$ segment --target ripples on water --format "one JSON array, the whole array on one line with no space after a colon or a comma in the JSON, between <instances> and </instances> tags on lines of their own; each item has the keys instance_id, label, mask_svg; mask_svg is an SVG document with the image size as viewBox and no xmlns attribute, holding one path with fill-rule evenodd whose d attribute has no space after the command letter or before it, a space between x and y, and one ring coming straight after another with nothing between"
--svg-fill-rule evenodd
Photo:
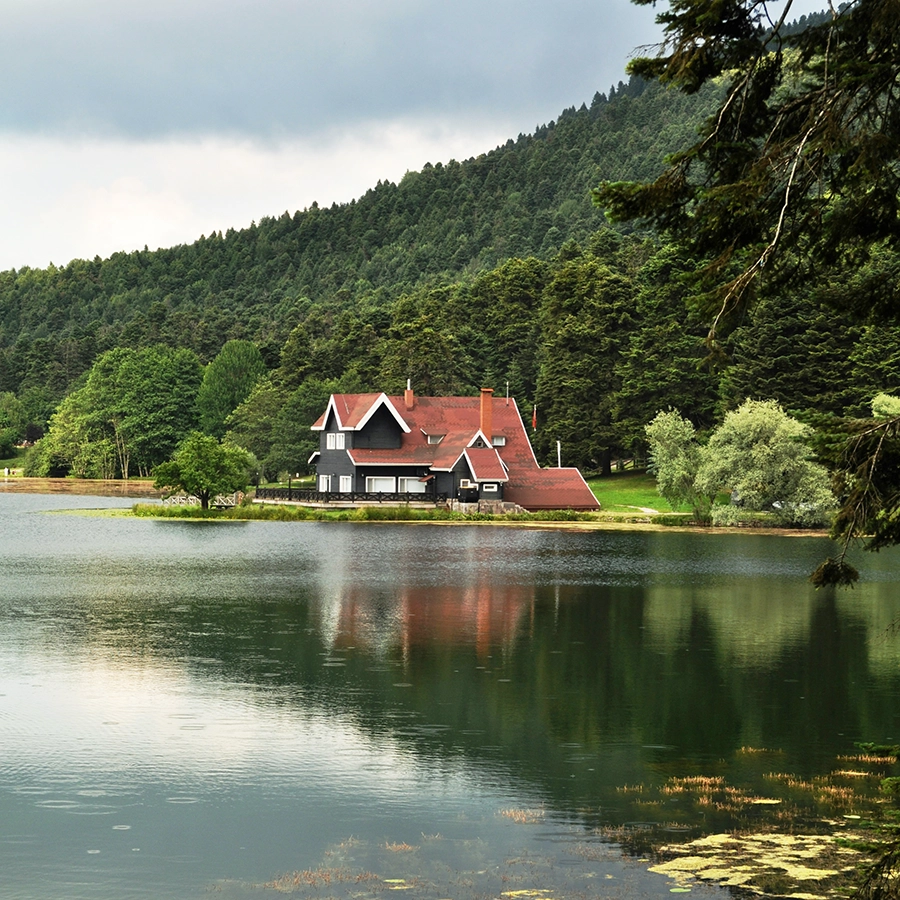
<instances>
[{"instance_id":1,"label":"ripples on water","mask_svg":"<svg viewBox=\"0 0 900 900\"><path fill-rule=\"evenodd\" d=\"M766 766L824 767L856 738L887 739L895 725L897 648L875 639L882 624L898 616L896 554L867 560L867 584L848 599L811 592L804 579L827 549L825 541L733 536L583 533L491 528L292 523L200 523L89 516L52 510L128 507L128 499L0 495L5 561L0 573L0 846L5 898L190 898L213 888L229 896L254 896L281 873L313 872L290 887L304 897L413 886L415 897L498 895L504 889L540 888L566 895L666 894L671 886L593 835L593 825L616 826L636 816L617 788L642 781L661 784L667 771L734 757L733 774L760 783ZM835 669L819 689L808 678L825 640ZM753 741L782 756L748 764L738 750ZM863 719L880 734L856 734Z\"/></svg>"}]
</instances>

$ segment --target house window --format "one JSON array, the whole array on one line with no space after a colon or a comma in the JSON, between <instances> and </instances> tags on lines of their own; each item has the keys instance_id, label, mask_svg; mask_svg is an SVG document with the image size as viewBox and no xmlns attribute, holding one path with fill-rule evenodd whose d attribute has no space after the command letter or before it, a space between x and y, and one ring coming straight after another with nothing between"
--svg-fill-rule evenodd
<instances>
[{"instance_id":1,"label":"house window","mask_svg":"<svg viewBox=\"0 0 900 900\"><path fill-rule=\"evenodd\" d=\"M330 432L326 434L326 449L332 450L337 449L345 449L345 433L336 433Z\"/></svg>"},{"instance_id":2,"label":"house window","mask_svg":"<svg viewBox=\"0 0 900 900\"><path fill-rule=\"evenodd\" d=\"M481 491L485 493L498 492L498 484L494 483L485 483L481 485Z\"/></svg>"},{"instance_id":3,"label":"house window","mask_svg":"<svg viewBox=\"0 0 900 900\"><path fill-rule=\"evenodd\" d=\"M339 481L339 489L341 493L350 493L352 490L352 476L346 475L341 475Z\"/></svg>"},{"instance_id":4,"label":"house window","mask_svg":"<svg viewBox=\"0 0 900 900\"><path fill-rule=\"evenodd\" d=\"M442 434L428 434L427 437L427 444L439 444L443 439L446 436Z\"/></svg>"},{"instance_id":5,"label":"house window","mask_svg":"<svg viewBox=\"0 0 900 900\"><path fill-rule=\"evenodd\" d=\"M318 480L318 490L321 492L327 493L331 491L331 475L319 475Z\"/></svg>"},{"instance_id":6,"label":"house window","mask_svg":"<svg viewBox=\"0 0 900 900\"><path fill-rule=\"evenodd\" d=\"M381 477L366 477L366 492L371 493L393 493L396 489L396 479L392 477L379 476Z\"/></svg>"},{"instance_id":7,"label":"house window","mask_svg":"<svg viewBox=\"0 0 900 900\"><path fill-rule=\"evenodd\" d=\"M492 438L492 445L495 447L501 447L506 445L506 437L501 435L494 435Z\"/></svg>"},{"instance_id":8,"label":"house window","mask_svg":"<svg viewBox=\"0 0 900 900\"><path fill-rule=\"evenodd\" d=\"M420 493L424 494L426 491L426 483L422 482L419 478L412 477L414 478L398 478L398 491L408 493Z\"/></svg>"}]
</instances>

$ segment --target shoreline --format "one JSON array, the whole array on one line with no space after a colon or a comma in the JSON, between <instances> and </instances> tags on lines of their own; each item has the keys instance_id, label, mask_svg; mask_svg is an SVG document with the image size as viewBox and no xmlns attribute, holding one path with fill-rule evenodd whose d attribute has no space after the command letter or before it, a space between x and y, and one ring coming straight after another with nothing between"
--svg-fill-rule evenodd
<instances>
[{"instance_id":1,"label":"shoreline","mask_svg":"<svg viewBox=\"0 0 900 900\"><path fill-rule=\"evenodd\" d=\"M56 494L83 495L88 496L132 497L136 499L160 499L161 492L153 488L152 481L135 481L61 478L34 478L22 476L0 477L0 490L13 493Z\"/></svg>"},{"instance_id":2,"label":"shoreline","mask_svg":"<svg viewBox=\"0 0 900 900\"><path fill-rule=\"evenodd\" d=\"M615 519L592 521L571 522L561 521L505 521L499 517L495 520L488 521L394 520L376 520L370 521L360 520L359 524L457 525L519 527L529 529L581 531L632 531L721 535L722 534L734 534L747 535L752 534L787 537L806 537L829 538L828 532L820 529L815 530L766 527L709 526L689 525L664 525L647 521L619 520Z\"/></svg>"},{"instance_id":3,"label":"shoreline","mask_svg":"<svg viewBox=\"0 0 900 900\"><path fill-rule=\"evenodd\" d=\"M687 533L700 535L749 534L798 538L829 538L828 532L823 529L797 529L769 526L756 527L708 526L691 524L673 525L654 523L652 519L623 514L621 518L612 515L604 516L599 519L583 521L538 521L505 520L501 517L489 520L455 520L427 519L339 520L345 523L367 525L391 524L395 525L468 526L496 526L510 528L582 532L603 531L666 533ZM151 481L100 480L61 478L30 478L19 476L0 478L0 492L122 497L138 500L160 499L162 493L154 488ZM229 521L242 520L210 517L196 517L198 521ZM328 523L328 519L298 520ZM144 518L165 519L172 517L152 516ZM245 521L267 521L248 517ZM192 517L184 516L181 520L194 521Z\"/></svg>"}]
</instances>

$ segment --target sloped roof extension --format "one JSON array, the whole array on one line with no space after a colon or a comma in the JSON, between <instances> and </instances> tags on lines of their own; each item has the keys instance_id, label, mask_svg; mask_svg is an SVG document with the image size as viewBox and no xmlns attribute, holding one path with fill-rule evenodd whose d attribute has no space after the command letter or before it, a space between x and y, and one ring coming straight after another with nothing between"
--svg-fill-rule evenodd
<instances>
[{"instance_id":1,"label":"sloped roof extension","mask_svg":"<svg viewBox=\"0 0 900 900\"><path fill-rule=\"evenodd\" d=\"M514 478L511 470L510 480L504 491L504 499L518 504L528 510L549 509L595 510L601 507L578 469L574 468L535 468L529 471L517 471Z\"/></svg>"},{"instance_id":2,"label":"sloped roof extension","mask_svg":"<svg viewBox=\"0 0 900 900\"><path fill-rule=\"evenodd\" d=\"M404 441L400 449L382 449L354 448L346 451L354 465L363 466L388 466L395 465L426 466L431 467L433 456L433 445L411 445Z\"/></svg>"}]
</instances>

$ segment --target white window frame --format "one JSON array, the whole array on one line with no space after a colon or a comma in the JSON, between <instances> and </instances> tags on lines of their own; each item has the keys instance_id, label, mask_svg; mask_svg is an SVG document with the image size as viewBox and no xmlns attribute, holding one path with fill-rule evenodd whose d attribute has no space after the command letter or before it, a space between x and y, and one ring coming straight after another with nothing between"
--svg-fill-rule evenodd
<instances>
[{"instance_id":1,"label":"white window frame","mask_svg":"<svg viewBox=\"0 0 900 900\"><path fill-rule=\"evenodd\" d=\"M341 475L339 478L339 493L352 493L352 476L348 475Z\"/></svg>"},{"instance_id":2,"label":"white window frame","mask_svg":"<svg viewBox=\"0 0 900 900\"><path fill-rule=\"evenodd\" d=\"M411 493L422 494L426 493L427 485L417 477L399 477L397 489L399 493Z\"/></svg>"},{"instance_id":3,"label":"white window frame","mask_svg":"<svg viewBox=\"0 0 900 900\"><path fill-rule=\"evenodd\" d=\"M331 493L331 487L332 475L319 474L318 479L318 491L324 493Z\"/></svg>"},{"instance_id":4,"label":"white window frame","mask_svg":"<svg viewBox=\"0 0 900 900\"><path fill-rule=\"evenodd\" d=\"M497 447L501 447L506 445L506 437L502 435L494 435L492 438L492 446Z\"/></svg>"},{"instance_id":5,"label":"white window frame","mask_svg":"<svg viewBox=\"0 0 900 900\"><path fill-rule=\"evenodd\" d=\"M396 492L396 478L389 476L367 476L366 481L366 493L392 493Z\"/></svg>"},{"instance_id":6,"label":"white window frame","mask_svg":"<svg viewBox=\"0 0 900 900\"><path fill-rule=\"evenodd\" d=\"M480 487L482 492L487 493L496 493L499 491L499 487L497 483L483 483Z\"/></svg>"},{"instance_id":7,"label":"white window frame","mask_svg":"<svg viewBox=\"0 0 900 900\"><path fill-rule=\"evenodd\" d=\"M345 434L341 432L328 432L326 435L326 449L330 450L341 449L345 449Z\"/></svg>"}]
</instances>

